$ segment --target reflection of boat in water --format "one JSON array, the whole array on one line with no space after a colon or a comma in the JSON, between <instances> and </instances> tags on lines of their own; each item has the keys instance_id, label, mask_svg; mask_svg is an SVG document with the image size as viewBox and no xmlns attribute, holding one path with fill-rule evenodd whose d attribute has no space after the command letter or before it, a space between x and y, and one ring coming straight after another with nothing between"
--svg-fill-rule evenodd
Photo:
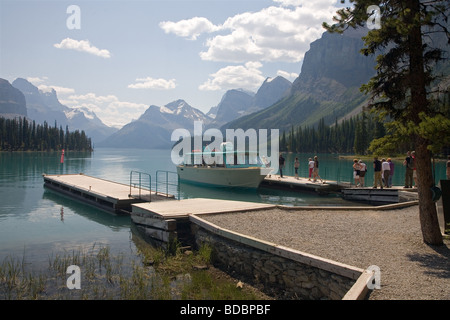
<instances>
[{"instance_id":1,"label":"reflection of boat in water","mask_svg":"<svg viewBox=\"0 0 450 320\"><path fill-rule=\"evenodd\" d=\"M205 148L203 152L199 150L184 154L184 163L177 166L177 172L181 181L213 186L220 187L257 188L264 179L266 175L270 173L272 169L265 166L263 162L256 152L242 151L234 151L230 143L221 144L221 151L210 151Z\"/></svg>"}]
</instances>

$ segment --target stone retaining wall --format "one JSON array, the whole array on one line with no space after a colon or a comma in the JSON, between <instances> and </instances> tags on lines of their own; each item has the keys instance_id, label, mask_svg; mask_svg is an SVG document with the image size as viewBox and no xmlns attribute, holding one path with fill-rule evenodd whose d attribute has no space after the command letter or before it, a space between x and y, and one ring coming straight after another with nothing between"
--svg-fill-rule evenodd
<instances>
[{"instance_id":1,"label":"stone retaining wall","mask_svg":"<svg viewBox=\"0 0 450 320\"><path fill-rule=\"evenodd\" d=\"M365 274L364 270L311 255L295 250L242 235L213 225L205 220L195 216L190 217L193 224L196 245L209 244L213 249L213 262L216 266L235 277L247 282L259 288L264 292L279 299L297 299L314 300L325 299L338 300L343 299L361 276Z\"/></svg>"}]
</instances>

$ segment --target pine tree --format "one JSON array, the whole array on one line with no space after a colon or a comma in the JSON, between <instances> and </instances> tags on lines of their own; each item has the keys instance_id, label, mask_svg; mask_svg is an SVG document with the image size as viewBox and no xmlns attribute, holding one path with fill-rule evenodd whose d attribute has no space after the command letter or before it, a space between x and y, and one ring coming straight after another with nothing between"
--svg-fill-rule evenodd
<instances>
[{"instance_id":1,"label":"pine tree","mask_svg":"<svg viewBox=\"0 0 450 320\"><path fill-rule=\"evenodd\" d=\"M351 7L340 9L334 19L337 23L331 26L324 23L324 27L331 32L342 32L347 28L363 27L369 19L381 17L377 28L370 30L364 39L365 47L361 50L364 55L377 55L377 73L367 84L362 86L362 90L373 98L370 107L389 115L401 130L397 133L414 141L416 156L416 164L418 180L420 221L424 243L442 245L443 241L438 222L436 208L432 198L432 187L434 182L431 166L431 153L428 147L432 142L432 134L435 130L436 119L442 120L438 123L442 130L448 130L443 134L450 137L450 119L444 118L431 102L433 97L430 91L430 85L434 79L433 70L435 63L443 58L443 50L425 42L424 38L435 32L443 32L450 40L450 34L446 23L450 10L449 0L440 1L400 0L395 2L387 0L379 1L378 7L380 12L367 12L368 7L374 4L372 0L354 0Z\"/></svg>"}]
</instances>

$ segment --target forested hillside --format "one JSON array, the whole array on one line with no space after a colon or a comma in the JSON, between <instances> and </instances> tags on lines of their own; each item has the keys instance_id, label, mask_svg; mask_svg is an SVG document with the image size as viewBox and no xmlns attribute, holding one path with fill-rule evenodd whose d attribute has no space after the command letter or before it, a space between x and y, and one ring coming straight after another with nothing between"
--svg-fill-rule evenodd
<instances>
[{"instance_id":1,"label":"forested hillside","mask_svg":"<svg viewBox=\"0 0 450 320\"><path fill-rule=\"evenodd\" d=\"M54 126L49 126L45 121L43 125L35 124L35 121L30 122L26 118L10 119L0 118L0 151L55 151L59 150L88 151L92 150L91 138L87 137L84 131L77 130L73 132L69 131L67 126L65 130L61 126L58 128L56 121Z\"/></svg>"},{"instance_id":2,"label":"forested hillside","mask_svg":"<svg viewBox=\"0 0 450 320\"><path fill-rule=\"evenodd\" d=\"M312 126L304 128L300 127L292 127L290 131L282 133L280 139L280 151L296 152L297 153L305 152L326 153L350 153L365 154L369 146L370 142L374 139L383 137L386 133L383 123L379 122L375 116L367 115L363 112L362 114L339 123L336 121L334 125L326 125L323 117L319 122L317 127Z\"/></svg>"}]
</instances>

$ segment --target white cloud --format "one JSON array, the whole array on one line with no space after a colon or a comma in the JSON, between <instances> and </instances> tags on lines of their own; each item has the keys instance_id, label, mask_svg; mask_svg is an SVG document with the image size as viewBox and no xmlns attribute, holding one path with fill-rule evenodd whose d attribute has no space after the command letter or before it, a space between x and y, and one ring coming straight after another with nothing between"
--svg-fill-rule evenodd
<instances>
[{"instance_id":1,"label":"white cloud","mask_svg":"<svg viewBox=\"0 0 450 320\"><path fill-rule=\"evenodd\" d=\"M166 80L161 78L157 79L151 78L152 77L149 77L145 78L140 78L136 79L136 83L128 85L128 88L137 89L146 89L167 90L173 89L176 87L176 83L175 79Z\"/></svg>"},{"instance_id":2,"label":"white cloud","mask_svg":"<svg viewBox=\"0 0 450 320\"><path fill-rule=\"evenodd\" d=\"M27 77L27 80L43 92L51 92L53 88L56 92L58 96L61 95L73 94L76 91L72 88L70 88L52 85L46 84L44 83L48 81L48 77L43 76L45 77Z\"/></svg>"},{"instance_id":3,"label":"white cloud","mask_svg":"<svg viewBox=\"0 0 450 320\"><path fill-rule=\"evenodd\" d=\"M94 93L88 93L83 95L71 95L66 99L60 102L70 107L82 107L87 108L93 111L106 125L120 128L134 119L136 119L149 107L144 104L124 101L120 101L115 95L98 96Z\"/></svg>"},{"instance_id":4,"label":"white cloud","mask_svg":"<svg viewBox=\"0 0 450 320\"><path fill-rule=\"evenodd\" d=\"M280 5L284 7L291 6L297 6L301 5L302 1L303 0L272 0L275 2L280 3Z\"/></svg>"},{"instance_id":5,"label":"white cloud","mask_svg":"<svg viewBox=\"0 0 450 320\"><path fill-rule=\"evenodd\" d=\"M75 93L75 90L71 88L62 87L58 86L48 85L42 84L37 86L39 90L43 91L44 92L51 92L53 88L54 89L58 95L62 95L71 94Z\"/></svg>"},{"instance_id":6,"label":"white cloud","mask_svg":"<svg viewBox=\"0 0 450 320\"><path fill-rule=\"evenodd\" d=\"M246 12L230 17L221 25L214 25L208 19L196 17L188 20L182 20L178 22L164 22L159 25L167 32L171 32L179 36L195 39L203 32L213 33L220 30L221 34L213 35L206 42L207 49L199 53L202 60L241 63L248 61L274 61L297 62L301 61L311 42L319 38L324 31L322 27L322 21L332 22L332 18L337 10L336 0L319 0L318 2L302 0L273 0L279 5L268 7L256 12Z\"/></svg>"},{"instance_id":7,"label":"white cloud","mask_svg":"<svg viewBox=\"0 0 450 320\"><path fill-rule=\"evenodd\" d=\"M89 41L87 40L76 40L69 38L64 38L60 43L54 44L54 47L61 49L75 50L77 51L84 52L104 58L110 58L111 56L110 52L108 50L104 49L99 49L96 47L91 45Z\"/></svg>"},{"instance_id":8,"label":"white cloud","mask_svg":"<svg viewBox=\"0 0 450 320\"><path fill-rule=\"evenodd\" d=\"M258 62L248 62L244 65L234 66L227 66L210 75L212 77L198 87L200 90L209 91L243 88L250 90L256 90L265 79L260 69L263 65Z\"/></svg>"},{"instance_id":9,"label":"white cloud","mask_svg":"<svg viewBox=\"0 0 450 320\"><path fill-rule=\"evenodd\" d=\"M220 61L241 62L250 58L254 60L265 61L274 61L297 62L301 61L311 42L319 38L324 31L321 25L323 21L329 21L336 10L333 6L316 7L309 4L293 8L271 6L256 12L248 12L236 15L227 19L222 26L224 30L230 30L227 35L218 35L208 40L207 45L208 49L200 53L201 58L205 60Z\"/></svg>"},{"instance_id":10,"label":"white cloud","mask_svg":"<svg viewBox=\"0 0 450 320\"><path fill-rule=\"evenodd\" d=\"M288 80L292 81L296 79L299 75L298 73L291 73L286 71L280 70L278 70L277 73L278 76L281 76L287 79Z\"/></svg>"},{"instance_id":11,"label":"white cloud","mask_svg":"<svg viewBox=\"0 0 450 320\"><path fill-rule=\"evenodd\" d=\"M196 17L189 19L185 20L181 20L177 22L165 21L162 22L158 25L167 33L174 33L175 35L188 38L192 40L196 40L199 35L203 33L208 33L216 31L220 29L220 27L215 25L206 18L202 17Z\"/></svg>"},{"instance_id":12,"label":"white cloud","mask_svg":"<svg viewBox=\"0 0 450 320\"><path fill-rule=\"evenodd\" d=\"M28 77L25 79L31 83L36 86L43 83L44 82L48 80L48 77Z\"/></svg>"}]
</instances>

